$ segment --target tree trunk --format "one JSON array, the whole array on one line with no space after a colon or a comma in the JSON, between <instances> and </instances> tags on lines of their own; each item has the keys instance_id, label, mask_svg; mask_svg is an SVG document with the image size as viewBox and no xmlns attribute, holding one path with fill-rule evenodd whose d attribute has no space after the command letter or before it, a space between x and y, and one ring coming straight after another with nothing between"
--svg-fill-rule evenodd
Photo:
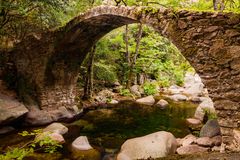
<instances>
[{"instance_id":1,"label":"tree trunk","mask_svg":"<svg viewBox=\"0 0 240 160\"><path fill-rule=\"evenodd\" d=\"M93 46L93 47L89 54L88 63L86 76L85 80L84 91L83 99L87 99L92 98L93 82L93 68L94 58L96 47L97 46Z\"/></svg>"},{"instance_id":2,"label":"tree trunk","mask_svg":"<svg viewBox=\"0 0 240 160\"><path fill-rule=\"evenodd\" d=\"M141 24L139 24L139 28L136 41L136 45L135 52L131 60L131 62L129 68L129 72L127 84L127 88L130 88L135 78L134 77L134 71L133 73L136 63L137 57L139 54L140 43L142 36L143 29L143 25Z\"/></svg>"}]
</instances>

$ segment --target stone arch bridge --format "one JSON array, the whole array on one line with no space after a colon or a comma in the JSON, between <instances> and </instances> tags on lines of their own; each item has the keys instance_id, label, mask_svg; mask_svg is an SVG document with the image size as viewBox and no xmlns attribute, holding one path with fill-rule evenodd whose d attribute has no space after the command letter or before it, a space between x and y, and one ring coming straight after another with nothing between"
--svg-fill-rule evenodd
<instances>
[{"instance_id":1,"label":"stone arch bridge","mask_svg":"<svg viewBox=\"0 0 240 160\"><path fill-rule=\"evenodd\" d=\"M232 141L233 137L233 129L240 129L240 15L229 13L193 12L187 11L175 11L168 9L139 8L139 7L132 8L128 7L100 6L76 17L65 26L56 30L47 32L39 37L29 36L27 40L18 44L13 52L14 61L17 69L18 93L28 106L34 106L30 110L38 110L38 115L30 112L29 118L33 117L37 115L41 121L46 122L57 120L66 117L70 117L78 112L75 101L75 87L77 80L80 66L91 47L103 36L114 29L122 26L128 24L141 22L150 26L172 41L195 69L202 79L208 90L216 108L223 137L225 143Z\"/></svg>"}]
</instances>

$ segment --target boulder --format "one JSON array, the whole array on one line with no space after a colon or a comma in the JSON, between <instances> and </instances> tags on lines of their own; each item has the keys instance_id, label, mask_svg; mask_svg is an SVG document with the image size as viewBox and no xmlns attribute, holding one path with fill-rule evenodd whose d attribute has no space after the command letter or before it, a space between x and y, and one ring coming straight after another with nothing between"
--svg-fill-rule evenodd
<instances>
[{"instance_id":1,"label":"boulder","mask_svg":"<svg viewBox=\"0 0 240 160\"><path fill-rule=\"evenodd\" d=\"M196 140L196 143L200 146L207 147L220 146L222 141L222 140L221 136L216 136L211 138L207 137L201 137Z\"/></svg>"},{"instance_id":2,"label":"boulder","mask_svg":"<svg viewBox=\"0 0 240 160\"><path fill-rule=\"evenodd\" d=\"M79 137L72 142L72 150L82 150L80 151L84 150L88 150L93 149L91 145L90 145L86 136L81 136Z\"/></svg>"},{"instance_id":3,"label":"boulder","mask_svg":"<svg viewBox=\"0 0 240 160\"><path fill-rule=\"evenodd\" d=\"M141 137L134 138L126 141L124 143L121 147L121 151L120 152L117 156L117 160L127 160L140 159L157 158L164 157L170 154L174 154L176 150L177 146L177 142L175 138L171 133L164 131L160 131Z\"/></svg>"},{"instance_id":4,"label":"boulder","mask_svg":"<svg viewBox=\"0 0 240 160\"><path fill-rule=\"evenodd\" d=\"M130 87L130 92L138 97L141 97L141 94L139 88L141 87L138 85L132 85L134 86Z\"/></svg>"},{"instance_id":5,"label":"boulder","mask_svg":"<svg viewBox=\"0 0 240 160\"><path fill-rule=\"evenodd\" d=\"M112 99L109 103L110 104L117 104L120 103L116 100Z\"/></svg>"},{"instance_id":6,"label":"boulder","mask_svg":"<svg viewBox=\"0 0 240 160\"><path fill-rule=\"evenodd\" d=\"M68 132L68 128L63 125L64 124L59 123L55 123L57 122L53 123L49 125L45 128L44 127L43 132L48 132L57 133L63 135Z\"/></svg>"},{"instance_id":7,"label":"boulder","mask_svg":"<svg viewBox=\"0 0 240 160\"><path fill-rule=\"evenodd\" d=\"M217 120L215 119L210 119L210 121L209 119L205 125L204 125L200 131L200 137L211 137L209 138L216 136L221 135L220 127Z\"/></svg>"},{"instance_id":8,"label":"boulder","mask_svg":"<svg viewBox=\"0 0 240 160\"><path fill-rule=\"evenodd\" d=\"M155 102L155 100L153 96L151 96L153 95L142 98L136 100L137 103L148 105L153 105Z\"/></svg>"},{"instance_id":9,"label":"boulder","mask_svg":"<svg viewBox=\"0 0 240 160\"><path fill-rule=\"evenodd\" d=\"M167 97L175 101L186 101L188 99L185 95L179 94L174 94L176 95L169 96Z\"/></svg>"},{"instance_id":10,"label":"boulder","mask_svg":"<svg viewBox=\"0 0 240 160\"><path fill-rule=\"evenodd\" d=\"M201 137L197 139L196 142L199 146L208 147L213 147L214 144L213 143L211 140L211 138L207 137Z\"/></svg>"},{"instance_id":11,"label":"boulder","mask_svg":"<svg viewBox=\"0 0 240 160\"><path fill-rule=\"evenodd\" d=\"M199 153L207 152L209 149L209 148L202 147L197 145L189 145L185 146L182 146L177 149L177 153L180 155L192 154Z\"/></svg>"},{"instance_id":12,"label":"boulder","mask_svg":"<svg viewBox=\"0 0 240 160\"><path fill-rule=\"evenodd\" d=\"M169 104L166 100L162 99L158 101L155 105L157 107L162 108L160 109L165 109Z\"/></svg>"},{"instance_id":13,"label":"boulder","mask_svg":"<svg viewBox=\"0 0 240 160\"><path fill-rule=\"evenodd\" d=\"M3 95L0 92L0 125L5 125L10 123L14 120L18 118L23 116L24 115L28 112L28 109L21 103L18 100L14 98L9 96Z\"/></svg>"},{"instance_id":14,"label":"boulder","mask_svg":"<svg viewBox=\"0 0 240 160\"><path fill-rule=\"evenodd\" d=\"M201 80L200 76L197 74L190 73L186 73L184 80L184 89L183 93L192 97L193 96L198 96L203 94L204 86L204 85Z\"/></svg>"},{"instance_id":15,"label":"boulder","mask_svg":"<svg viewBox=\"0 0 240 160\"><path fill-rule=\"evenodd\" d=\"M52 140L53 140L60 144L63 144L65 141L62 135L58 133L46 132L44 132L40 134L35 137L35 141L39 142L40 141L46 139L48 137Z\"/></svg>"},{"instance_id":16,"label":"boulder","mask_svg":"<svg viewBox=\"0 0 240 160\"><path fill-rule=\"evenodd\" d=\"M82 112L82 110L78 109L77 106L73 106L72 108L66 108L63 106L55 110L41 110L36 107L38 106L28 106L29 110L30 110L26 115L24 121L24 125L29 126L34 126L45 125L51 123L55 121L59 121L59 120L63 121L67 121L73 119L74 117Z\"/></svg>"},{"instance_id":17,"label":"boulder","mask_svg":"<svg viewBox=\"0 0 240 160\"><path fill-rule=\"evenodd\" d=\"M203 121L204 117L207 111L209 115L210 114L216 114L216 113L213 102L212 101L210 98L202 98L203 101L199 104L195 112L194 117L202 121Z\"/></svg>"},{"instance_id":18,"label":"boulder","mask_svg":"<svg viewBox=\"0 0 240 160\"><path fill-rule=\"evenodd\" d=\"M192 118L188 118L187 117L186 122L189 128L191 128L193 130L200 130L202 126L202 121L198 120L200 119Z\"/></svg>"},{"instance_id":19,"label":"boulder","mask_svg":"<svg viewBox=\"0 0 240 160\"><path fill-rule=\"evenodd\" d=\"M107 89L103 90L97 93L97 97L96 95L95 100L102 103L106 103L109 98L113 98L114 97L114 93L111 91Z\"/></svg>"},{"instance_id":20,"label":"boulder","mask_svg":"<svg viewBox=\"0 0 240 160\"><path fill-rule=\"evenodd\" d=\"M186 136L182 139L181 144L182 146L186 146L191 144L195 144L194 143L196 140L197 139L194 135L190 134Z\"/></svg>"},{"instance_id":21,"label":"boulder","mask_svg":"<svg viewBox=\"0 0 240 160\"><path fill-rule=\"evenodd\" d=\"M73 141L71 147L72 155L72 159L83 160L100 160L101 158L101 154L90 145L86 136L81 136L79 137Z\"/></svg>"},{"instance_id":22,"label":"boulder","mask_svg":"<svg viewBox=\"0 0 240 160\"><path fill-rule=\"evenodd\" d=\"M180 94L184 89L182 87L175 85L170 86L167 90L167 92L170 94L174 94L172 95L176 94Z\"/></svg>"}]
</instances>

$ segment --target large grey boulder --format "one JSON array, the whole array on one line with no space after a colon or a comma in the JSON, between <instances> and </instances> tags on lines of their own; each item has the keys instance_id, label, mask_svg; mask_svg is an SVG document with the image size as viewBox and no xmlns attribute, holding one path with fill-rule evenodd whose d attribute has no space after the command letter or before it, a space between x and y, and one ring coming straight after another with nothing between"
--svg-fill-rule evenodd
<instances>
[{"instance_id":1,"label":"large grey boulder","mask_svg":"<svg viewBox=\"0 0 240 160\"><path fill-rule=\"evenodd\" d=\"M136 100L137 103L142 104L149 105L153 105L155 102L155 100L153 96L151 96L153 95L142 98Z\"/></svg>"},{"instance_id":2,"label":"large grey boulder","mask_svg":"<svg viewBox=\"0 0 240 160\"><path fill-rule=\"evenodd\" d=\"M0 93L0 125L4 125L8 124L14 120L28 113L28 109L21 103L16 99L12 97L4 95Z\"/></svg>"},{"instance_id":3,"label":"large grey boulder","mask_svg":"<svg viewBox=\"0 0 240 160\"><path fill-rule=\"evenodd\" d=\"M121 151L120 152L117 156L117 160L133 160L140 159L157 158L164 157L170 154L174 154L176 150L177 146L177 142L175 138L171 133L164 131L160 131L141 137L134 138L126 141L124 143L121 147Z\"/></svg>"},{"instance_id":4,"label":"large grey boulder","mask_svg":"<svg viewBox=\"0 0 240 160\"><path fill-rule=\"evenodd\" d=\"M217 120L215 119L210 119L210 121L209 119L205 125L204 125L200 131L200 137L211 137L209 138L216 136L221 135L220 127Z\"/></svg>"}]
</instances>

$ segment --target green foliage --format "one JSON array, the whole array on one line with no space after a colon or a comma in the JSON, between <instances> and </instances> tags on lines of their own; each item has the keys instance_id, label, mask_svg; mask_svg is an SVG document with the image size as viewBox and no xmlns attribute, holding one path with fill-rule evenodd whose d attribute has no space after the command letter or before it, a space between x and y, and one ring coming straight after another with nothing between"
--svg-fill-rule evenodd
<instances>
[{"instance_id":1,"label":"green foliage","mask_svg":"<svg viewBox=\"0 0 240 160\"><path fill-rule=\"evenodd\" d=\"M161 36L152 29L148 27L144 26L143 31L143 35L141 40L139 54L136 63L135 68L133 68L134 74L142 74L146 75L152 79L157 80L160 86L165 87L174 84L180 85L183 83L183 79L186 72L190 70L193 70L189 63L185 59L174 45L167 39ZM115 73L117 79L123 84L128 80L129 67L125 57L125 49L126 45L124 41L125 35L125 28L123 27L113 31L100 40L97 46L97 51L95 60L98 65L103 64L113 68L112 73ZM129 42L128 49L130 53L135 52L136 44L136 36L138 29L137 25L129 25L129 31L128 35L129 37L128 44ZM100 72L97 70L96 74ZM103 71L100 73L104 73ZM105 74L106 76L109 74Z\"/></svg>"},{"instance_id":2,"label":"green foliage","mask_svg":"<svg viewBox=\"0 0 240 160\"><path fill-rule=\"evenodd\" d=\"M158 92L157 87L158 87L156 83L153 83L147 82L143 85L144 93L144 94L149 95L153 95L157 93Z\"/></svg>"},{"instance_id":3,"label":"green foliage","mask_svg":"<svg viewBox=\"0 0 240 160\"><path fill-rule=\"evenodd\" d=\"M8 150L5 154L1 155L0 156L0 160L8 160L12 159L21 160L28 155L40 149L47 153L52 153L56 152L58 148L62 148L62 145L60 144L56 141L52 139L48 136L52 133L48 132L42 132L43 131L40 129L35 130L31 131L33 132L24 131L18 134L25 137L26 136L31 136L42 137L40 138L36 138L33 140L27 143L20 148L15 148Z\"/></svg>"},{"instance_id":4,"label":"green foliage","mask_svg":"<svg viewBox=\"0 0 240 160\"><path fill-rule=\"evenodd\" d=\"M130 93L129 89L122 88L121 90L120 88L120 95L125 96L132 96L131 91Z\"/></svg>"},{"instance_id":5,"label":"green foliage","mask_svg":"<svg viewBox=\"0 0 240 160\"><path fill-rule=\"evenodd\" d=\"M217 114L216 113L211 111L210 109L206 108L203 109L203 110L205 114L206 115L208 120L213 119L217 119Z\"/></svg>"},{"instance_id":6,"label":"green foliage","mask_svg":"<svg viewBox=\"0 0 240 160\"><path fill-rule=\"evenodd\" d=\"M0 156L0 160L10 160L14 159L17 160L21 160L25 157L31 153L33 153L33 149L31 148L26 148L28 149L22 148L15 148L7 152L5 153L7 154L1 155Z\"/></svg>"},{"instance_id":7,"label":"green foliage","mask_svg":"<svg viewBox=\"0 0 240 160\"><path fill-rule=\"evenodd\" d=\"M116 73L114 71L114 67L110 65L107 65L103 63L98 62L94 64L94 78L97 80L103 81L111 83L114 83L116 80Z\"/></svg>"},{"instance_id":8,"label":"green foliage","mask_svg":"<svg viewBox=\"0 0 240 160\"><path fill-rule=\"evenodd\" d=\"M48 136L52 133L50 132L42 132L42 130L40 129L36 130L31 131L33 132L24 131L21 133L19 133L19 135L24 136L34 136L39 137L41 138L36 138L32 141L28 145L30 148L35 149L38 147L43 148L44 152L48 153L52 153L56 152L58 148L62 148L62 145L61 145L56 141L50 138L52 137Z\"/></svg>"}]
</instances>

